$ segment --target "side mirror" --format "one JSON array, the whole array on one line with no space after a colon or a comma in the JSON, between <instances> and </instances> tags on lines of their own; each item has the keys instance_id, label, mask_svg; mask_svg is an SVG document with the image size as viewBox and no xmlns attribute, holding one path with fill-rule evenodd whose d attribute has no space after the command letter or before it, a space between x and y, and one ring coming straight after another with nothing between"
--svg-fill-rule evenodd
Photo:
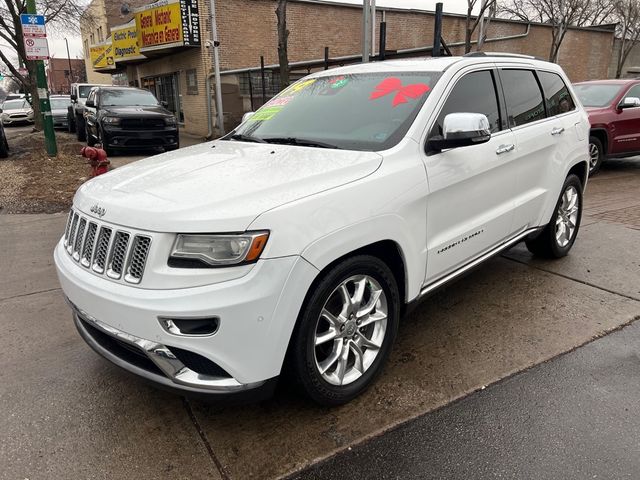
<instances>
[{"instance_id":1,"label":"side mirror","mask_svg":"<svg viewBox=\"0 0 640 480\"><path fill-rule=\"evenodd\" d=\"M163 100L159 102L162 107L167 108L168 106L168 102Z\"/></svg>"},{"instance_id":2,"label":"side mirror","mask_svg":"<svg viewBox=\"0 0 640 480\"><path fill-rule=\"evenodd\" d=\"M243 114L241 123L243 123L253 116L256 113L254 112L247 112Z\"/></svg>"},{"instance_id":3,"label":"side mirror","mask_svg":"<svg viewBox=\"0 0 640 480\"><path fill-rule=\"evenodd\" d=\"M71 101L76 101L77 99L77 95L75 94L71 94L70 97Z\"/></svg>"},{"instance_id":4,"label":"side mirror","mask_svg":"<svg viewBox=\"0 0 640 480\"><path fill-rule=\"evenodd\" d=\"M439 135L431 138L427 141L426 147L427 153L437 153L443 150L484 143L488 141L491 137L490 126L488 119L484 114L474 113L451 113L446 115L443 124L443 135Z\"/></svg>"},{"instance_id":5,"label":"side mirror","mask_svg":"<svg viewBox=\"0 0 640 480\"><path fill-rule=\"evenodd\" d=\"M2 107L1 109L0 107L0 113L4 112L3 111Z\"/></svg>"},{"instance_id":6,"label":"side mirror","mask_svg":"<svg viewBox=\"0 0 640 480\"><path fill-rule=\"evenodd\" d=\"M640 105L640 98L636 97L625 97L620 103L618 106L619 110L620 109L639 107Z\"/></svg>"},{"instance_id":7,"label":"side mirror","mask_svg":"<svg viewBox=\"0 0 640 480\"><path fill-rule=\"evenodd\" d=\"M96 106L93 100L87 100L85 103L85 107L94 108L96 108Z\"/></svg>"}]
</instances>

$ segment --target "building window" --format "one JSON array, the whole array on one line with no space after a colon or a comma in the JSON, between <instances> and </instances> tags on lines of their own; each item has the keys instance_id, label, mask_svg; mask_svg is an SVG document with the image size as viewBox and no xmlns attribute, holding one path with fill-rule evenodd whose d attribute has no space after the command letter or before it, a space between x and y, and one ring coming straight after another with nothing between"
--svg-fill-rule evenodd
<instances>
[{"instance_id":1,"label":"building window","mask_svg":"<svg viewBox=\"0 0 640 480\"><path fill-rule=\"evenodd\" d=\"M197 69L187 69L186 72L186 79L187 95L198 95Z\"/></svg>"},{"instance_id":2,"label":"building window","mask_svg":"<svg viewBox=\"0 0 640 480\"><path fill-rule=\"evenodd\" d=\"M84 42L84 52L85 58L89 59L89 44L87 39L85 39Z\"/></svg>"},{"instance_id":3,"label":"building window","mask_svg":"<svg viewBox=\"0 0 640 480\"><path fill-rule=\"evenodd\" d=\"M104 40L102 26L100 26L97 31L98 35L98 38L99 42L103 42Z\"/></svg>"},{"instance_id":4,"label":"building window","mask_svg":"<svg viewBox=\"0 0 640 480\"><path fill-rule=\"evenodd\" d=\"M253 98L260 98L262 94L262 78L260 70L259 71L243 72L238 75L240 90L240 94L248 96L252 94ZM265 70L265 95L267 99L277 95L280 91L280 78L278 70ZM290 72L290 83L293 83L309 73Z\"/></svg>"},{"instance_id":5,"label":"building window","mask_svg":"<svg viewBox=\"0 0 640 480\"><path fill-rule=\"evenodd\" d=\"M95 38L93 33L91 33L90 36L90 44L93 45L95 44Z\"/></svg>"}]
</instances>

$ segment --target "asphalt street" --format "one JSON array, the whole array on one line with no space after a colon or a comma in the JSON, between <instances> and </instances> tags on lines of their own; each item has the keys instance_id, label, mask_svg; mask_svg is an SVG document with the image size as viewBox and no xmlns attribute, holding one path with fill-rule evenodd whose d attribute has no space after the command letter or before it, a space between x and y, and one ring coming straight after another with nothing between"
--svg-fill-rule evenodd
<instances>
[{"instance_id":1,"label":"asphalt street","mask_svg":"<svg viewBox=\"0 0 640 480\"><path fill-rule=\"evenodd\" d=\"M456 408L473 399L484 386L489 393L519 379L513 375L534 367L523 375L550 368L575 354L562 355L634 321L640 314L640 196L640 160L634 159L606 163L602 172L590 182L585 199L585 214L577 242L569 257L553 262L535 259L520 245L429 298L402 322L396 344L382 376L372 388L350 404L334 409L317 408L292 389L285 378L273 399L254 405L224 408L198 401L188 401L148 386L97 356L81 339L74 328L53 268L52 249L63 232L66 215L0 215L0 405L0 479L96 478L101 479L179 478L270 479L285 476L373 439L384 439L389 431L426 414L443 415L441 408L466 397L470 398L449 408ZM494 446L493 462L500 460L509 467L511 444L514 459L526 460L532 473L544 466L546 448L562 452L573 432L588 453L610 440L596 437L607 423L619 431L618 447L627 439L628 458L638 458L637 419L640 415L640 402L628 405L629 411L613 408L586 409L580 418L581 404L575 403L573 417L561 410L567 407L555 402L544 409L543 398L527 394L522 401L488 402L488 414L463 416L457 432L449 431L450 442L439 447L454 452L473 451L465 446L465 431L474 436L517 409L521 418L501 448ZM613 365L611 377L627 371L627 383L638 385L640 377L630 362ZM617 473L629 466L624 450L607 453L611 462L620 456ZM539 425L555 417L556 437L549 437ZM576 458L567 453L565 469L576 472ZM518 456L517 438L523 451L537 452L537 456ZM638 328L634 325L604 339L608 340ZM574 384L588 390L587 378ZM379 478L369 474L343 478ZM580 399L579 391L565 390ZM595 348L600 339L583 348ZM558 466L565 457L558 453ZM592 380L607 389L598 378Z\"/></svg>"},{"instance_id":2,"label":"asphalt street","mask_svg":"<svg viewBox=\"0 0 640 480\"><path fill-rule=\"evenodd\" d=\"M395 479L571 479L638 479L640 471L640 321L574 351L509 378L450 405L411 421L362 445L350 449L294 476L290 480Z\"/></svg>"}]
</instances>

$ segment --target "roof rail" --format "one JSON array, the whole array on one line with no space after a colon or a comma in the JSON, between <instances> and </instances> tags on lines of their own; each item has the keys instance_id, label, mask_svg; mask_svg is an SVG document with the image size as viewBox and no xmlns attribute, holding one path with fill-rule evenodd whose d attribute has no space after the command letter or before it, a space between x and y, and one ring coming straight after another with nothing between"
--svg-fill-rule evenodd
<instances>
[{"instance_id":1,"label":"roof rail","mask_svg":"<svg viewBox=\"0 0 640 480\"><path fill-rule=\"evenodd\" d=\"M547 61L539 57L524 54L520 54L504 52L487 52L477 51L475 52L471 52L463 55L463 57L483 57L487 56L496 57L511 57L520 58L533 59L541 61Z\"/></svg>"}]
</instances>

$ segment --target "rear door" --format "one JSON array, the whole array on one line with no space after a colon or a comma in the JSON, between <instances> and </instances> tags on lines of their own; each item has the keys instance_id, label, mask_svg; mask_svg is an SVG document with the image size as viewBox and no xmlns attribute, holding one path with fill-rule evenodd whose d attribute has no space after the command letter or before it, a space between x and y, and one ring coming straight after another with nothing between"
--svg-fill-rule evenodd
<instances>
[{"instance_id":1,"label":"rear door","mask_svg":"<svg viewBox=\"0 0 640 480\"><path fill-rule=\"evenodd\" d=\"M539 80L533 68L509 66L499 69L508 118L508 123L515 136L516 147L513 158L516 173L512 179L516 186L515 209L511 231L520 232L537 225L548 195L549 178L557 174L557 165L562 165L558 150L558 144L567 133L561 121L553 115L548 116Z\"/></svg>"},{"instance_id":2,"label":"rear door","mask_svg":"<svg viewBox=\"0 0 640 480\"><path fill-rule=\"evenodd\" d=\"M427 248L428 262L425 282L430 283L462 266L508 237L512 221L515 190L515 172L511 166L515 144L513 133L504 127L503 116L500 109L495 69L486 67L481 70L463 71L453 78L442 102L435 109L439 112L435 121L429 128L429 136L441 134L444 117L451 112L485 113L492 128L492 138L486 143L447 150L434 154L424 156L430 190L427 202Z\"/></svg>"},{"instance_id":3,"label":"rear door","mask_svg":"<svg viewBox=\"0 0 640 480\"><path fill-rule=\"evenodd\" d=\"M87 101L93 101L96 106L94 107L88 107L85 103L84 112L84 116L87 134L96 137L97 135L97 129L96 125L97 121L97 113L98 100L97 89L91 91L91 92L87 98Z\"/></svg>"},{"instance_id":4,"label":"rear door","mask_svg":"<svg viewBox=\"0 0 640 480\"><path fill-rule=\"evenodd\" d=\"M613 138L610 153L617 154L625 154L640 151L640 106L615 110L612 132ZM640 84L636 84L629 89L622 97L622 101L627 97L633 97L640 98Z\"/></svg>"}]
</instances>

